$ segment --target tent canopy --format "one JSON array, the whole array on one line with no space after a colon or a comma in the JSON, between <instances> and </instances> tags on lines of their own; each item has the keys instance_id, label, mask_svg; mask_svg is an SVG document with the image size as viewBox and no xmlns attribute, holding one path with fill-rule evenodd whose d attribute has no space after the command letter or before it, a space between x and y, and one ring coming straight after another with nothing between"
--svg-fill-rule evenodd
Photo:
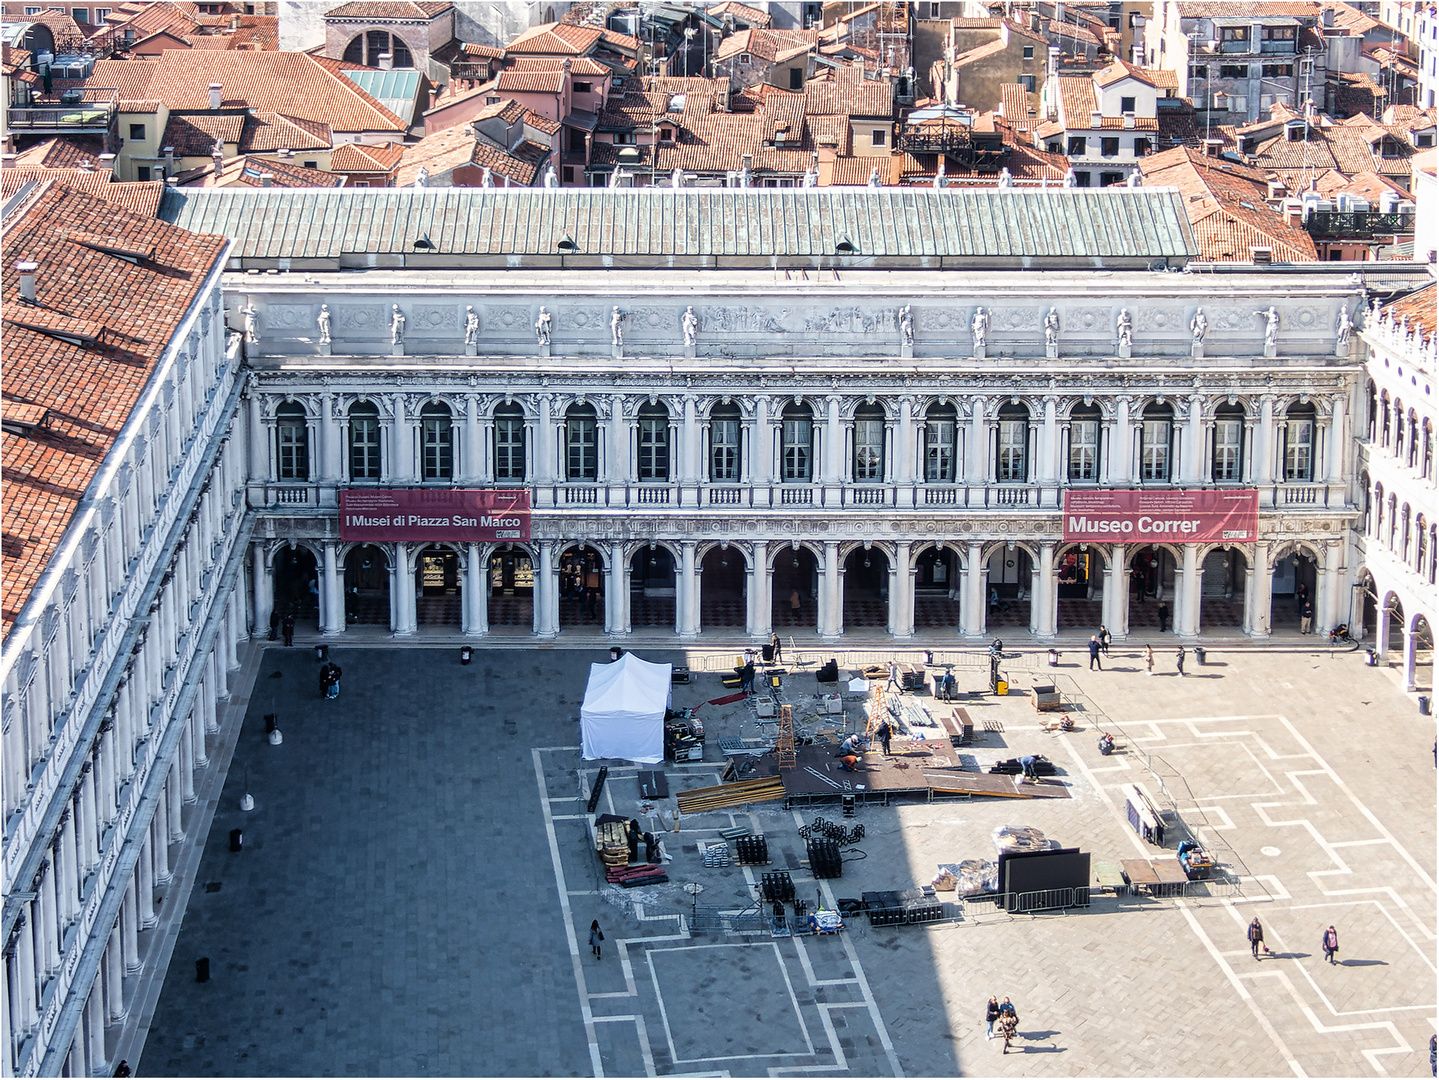
<instances>
[{"instance_id":1,"label":"tent canopy","mask_svg":"<svg viewBox=\"0 0 1439 1080\"><path fill-rule=\"evenodd\" d=\"M641 763L657 763L664 759L664 719L671 692L671 665L648 662L631 653L626 653L613 663L593 663L581 711L583 757L587 759L622 758Z\"/></svg>"}]
</instances>

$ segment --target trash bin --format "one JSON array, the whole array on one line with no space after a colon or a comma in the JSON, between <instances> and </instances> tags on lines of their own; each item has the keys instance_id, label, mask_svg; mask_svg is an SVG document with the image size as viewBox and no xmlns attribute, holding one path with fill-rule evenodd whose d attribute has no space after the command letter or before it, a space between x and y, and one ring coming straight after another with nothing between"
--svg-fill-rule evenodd
<instances>
[{"instance_id":1,"label":"trash bin","mask_svg":"<svg viewBox=\"0 0 1439 1080\"><path fill-rule=\"evenodd\" d=\"M323 661L328 658L328 646L322 644L315 647L316 660Z\"/></svg>"},{"instance_id":2,"label":"trash bin","mask_svg":"<svg viewBox=\"0 0 1439 1080\"><path fill-rule=\"evenodd\" d=\"M471 662L473 650L471 646L466 645L461 647L460 654L460 660L463 665L467 665Z\"/></svg>"},{"instance_id":3,"label":"trash bin","mask_svg":"<svg viewBox=\"0 0 1439 1080\"><path fill-rule=\"evenodd\" d=\"M1206 664L1206 649L1200 646L1196 646L1194 651L1196 656L1197 664L1202 666Z\"/></svg>"},{"instance_id":4,"label":"trash bin","mask_svg":"<svg viewBox=\"0 0 1439 1080\"><path fill-rule=\"evenodd\" d=\"M1365 650L1365 664L1368 666L1376 666L1377 662L1377 656L1374 649L1370 648Z\"/></svg>"},{"instance_id":5,"label":"trash bin","mask_svg":"<svg viewBox=\"0 0 1439 1080\"><path fill-rule=\"evenodd\" d=\"M1055 649L1048 649L1048 666L1058 666L1060 657L1059 651Z\"/></svg>"},{"instance_id":6,"label":"trash bin","mask_svg":"<svg viewBox=\"0 0 1439 1080\"><path fill-rule=\"evenodd\" d=\"M1431 699L1429 695L1419 695L1417 700L1420 714L1426 716L1431 715Z\"/></svg>"},{"instance_id":7,"label":"trash bin","mask_svg":"<svg viewBox=\"0 0 1439 1080\"><path fill-rule=\"evenodd\" d=\"M196 960L195 964L196 972L196 982L203 983L209 981L210 975L210 959L207 957L203 957Z\"/></svg>"}]
</instances>

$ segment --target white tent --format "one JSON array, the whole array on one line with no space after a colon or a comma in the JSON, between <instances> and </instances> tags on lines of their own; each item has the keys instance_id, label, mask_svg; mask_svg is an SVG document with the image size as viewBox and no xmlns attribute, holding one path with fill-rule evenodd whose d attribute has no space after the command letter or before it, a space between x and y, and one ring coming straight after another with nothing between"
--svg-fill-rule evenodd
<instances>
[{"instance_id":1,"label":"white tent","mask_svg":"<svg viewBox=\"0 0 1439 1080\"><path fill-rule=\"evenodd\" d=\"M641 763L658 763L664 758L664 719L671 692L671 665L652 663L627 652L617 662L593 664L581 711L583 757L587 759L622 758Z\"/></svg>"}]
</instances>

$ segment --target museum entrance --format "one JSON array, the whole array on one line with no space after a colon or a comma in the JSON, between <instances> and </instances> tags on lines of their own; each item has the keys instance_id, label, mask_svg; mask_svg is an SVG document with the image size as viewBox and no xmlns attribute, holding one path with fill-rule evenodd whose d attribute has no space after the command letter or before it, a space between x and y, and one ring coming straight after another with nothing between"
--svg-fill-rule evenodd
<instances>
[{"instance_id":1,"label":"museum entrance","mask_svg":"<svg viewBox=\"0 0 1439 1080\"><path fill-rule=\"evenodd\" d=\"M959 556L953 551L934 545L920 552L915 561L913 608L915 630L936 629L957 630L961 624L962 575Z\"/></svg>"},{"instance_id":2,"label":"museum entrance","mask_svg":"<svg viewBox=\"0 0 1439 1080\"><path fill-rule=\"evenodd\" d=\"M534 569L530 553L522 548L506 546L492 553L487 569L488 586L487 607L487 620L492 632L498 627L517 628L527 633L533 630Z\"/></svg>"},{"instance_id":3,"label":"museum entrance","mask_svg":"<svg viewBox=\"0 0 1439 1080\"><path fill-rule=\"evenodd\" d=\"M592 625L603 628L605 621L605 604L604 589L605 567L600 553L591 546L572 546L564 551L559 560L559 629Z\"/></svg>"},{"instance_id":4,"label":"museum entrance","mask_svg":"<svg viewBox=\"0 0 1439 1080\"><path fill-rule=\"evenodd\" d=\"M1271 632L1283 630L1299 631L1304 607L1307 602L1315 612L1315 622L1311 629L1313 633L1327 632L1329 628L1318 626L1316 606L1317 562L1313 556L1301 550L1276 559L1272 576L1270 624Z\"/></svg>"},{"instance_id":5,"label":"museum entrance","mask_svg":"<svg viewBox=\"0 0 1439 1080\"><path fill-rule=\"evenodd\" d=\"M849 553L843 564L843 629L883 627L888 626L889 580L889 559L883 551L876 547L867 548L857 547Z\"/></svg>"},{"instance_id":6,"label":"museum entrance","mask_svg":"<svg viewBox=\"0 0 1439 1080\"><path fill-rule=\"evenodd\" d=\"M1057 582L1056 632L1077 631L1095 633L1103 623L1104 561L1099 550L1080 545L1058 551L1055 558L1055 571ZM1112 634L1115 628L1108 627Z\"/></svg>"},{"instance_id":7,"label":"museum entrance","mask_svg":"<svg viewBox=\"0 0 1439 1080\"><path fill-rule=\"evenodd\" d=\"M1028 629L1031 623L1031 597L1032 561L1028 552L1016 546L1006 544L993 551L987 561L986 629L991 630L1002 627L1015 627Z\"/></svg>"},{"instance_id":8,"label":"museum entrance","mask_svg":"<svg viewBox=\"0 0 1439 1080\"><path fill-rule=\"evenodd\" d=\"M814 554L802 546L797 550L780 550L774 557L772 580L772 624L776 632L781 633L804 627L817 629L817 615L818 565Z\"/></svg>"},{"instance_id":9,"label":"museum entrance","mask_svg":"<svg viewBox=\"0 0 1439 1080\"><path fill-rule=\"evenodd\" d=\"M461 565L458 554L454 549L440 545L431 545L421 550L416 556L415 578L416 592L416 622L420 626L461 628L462 623L461 584L462 580Z\"/></svg>"},{"instance_id":10,"label":"museum entrance","mask_svg":"<svg viewBox=\"0 0 1439 1080\"><path fill-rule=\"evenodd\" d=\"M391 626L390 571L388 559L383 550L373 545L360 545L350 550L346 555L344 567L345 614L347 625L370 625Z\"/></svg>"},{"instance_id":11,"label":"museum entrance","mask_svg":"<svg viewBox=\"0 0 1439 1080\"><path fill-rule=\"evenodd\" d=\"M1225 547L1212 550L1206 554L1201 567L1199 629L1239 629L1245 627L1246 589L1248 562L1243 550L1235 547Z\"/></svg>"},{"instance_id":12,"label":"museum entrance","mask_svg":"<svg viewBox=\"0 0 1439 1080\"><path fill-rule=\"evenodd\" d=\"M1163 547L1147 546L1135 552L1129 561L1128 570L1130 576L1128 624L1131 637L1143 631L1172 631L1174 627L1174 588L1176 565L1173 553Z\"/></svg>"},{"instance_id":13,"label":"museum entrance","mask_svg":"<svg viewBox=\"0 0 1439 1080\"><path fill-rule=\"evenodd\" d=\"M676 628L676 569L673 554L664 546L647 544L641 547L631 558L630 591L630 625L632 630L641 627L661 627Z\"/></svg>"},{"instance_id":14,"label":"museum entrance","mask_svg":"<svg viewBox=\"0 0 1439 1080\"><path fill-rule=\"evenodd\" d=\"M318 629L319 603L317 561L313 553L305 546L280 548L273 559L274 610L282 618L292 614L299 623L312 624Z\"/></svg>"},{"instance_id":15,"label":"museum entrance","mask_svg":"<svg viewBox=\"0 0 1439 1080\"><path fill-rule=\"evenodd\" d=\"M743 555L736 549L717 546L706 553L700 564L700 628L743 628L747 625L746 610L747 590L746 586L747 568Z\"/></svg>"}]
</instances>

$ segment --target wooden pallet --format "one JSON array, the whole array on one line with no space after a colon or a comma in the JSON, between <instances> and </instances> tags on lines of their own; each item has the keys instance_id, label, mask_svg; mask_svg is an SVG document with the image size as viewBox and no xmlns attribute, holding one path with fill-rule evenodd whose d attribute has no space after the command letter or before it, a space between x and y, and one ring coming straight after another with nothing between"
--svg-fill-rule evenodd
<instances>
[{"instance_id":1,"label":"wooden pallet","mask_svg":"<svg viewBox=\"0 0 1439 1080\"><path fill-rule=\"evenodd\" d=\"M678 808L682 814L696 813L742 805L751 802L771 801L785 798L785 788L779 776L771 776L679 792L677 796Z\"/></svg>"}]
</instances>

